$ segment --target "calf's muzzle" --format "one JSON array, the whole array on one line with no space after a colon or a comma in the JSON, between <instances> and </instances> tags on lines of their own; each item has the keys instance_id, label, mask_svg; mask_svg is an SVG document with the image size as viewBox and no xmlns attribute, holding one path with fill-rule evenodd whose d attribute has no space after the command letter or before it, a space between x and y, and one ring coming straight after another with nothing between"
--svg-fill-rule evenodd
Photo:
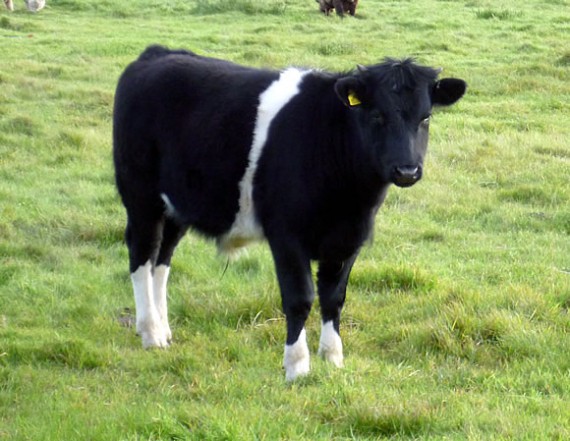
<instances>
[{"instance_id":1,"label":"calf's muzzle","mask_svg":"<svg viewBox=\"0 0 570 441\"><path fill-rule=\"evenodd\" d=\"M422 169L421 165L406 165L404 166L398 166L393 169L392 176L392 180L394 184L400 187L408 187L414 184L421 179L422 175Z\"/></svg>"}]
</instances>

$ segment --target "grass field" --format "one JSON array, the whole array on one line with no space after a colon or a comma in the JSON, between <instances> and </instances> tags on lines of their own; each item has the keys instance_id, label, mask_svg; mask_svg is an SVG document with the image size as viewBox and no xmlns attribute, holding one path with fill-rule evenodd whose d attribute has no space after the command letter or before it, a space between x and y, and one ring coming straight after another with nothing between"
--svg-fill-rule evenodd
<instances>
[{"instance_id":1,"label":"grass field","mask_svg":"<svg viewBox=\"0 0 570 441\"><path fill-rule=\"evenodd\" d=\"M135 2L54 0L39 14L29 14L20 0L16 0L16 12L0 11L0 440L369 440L568 440L570 431L570 0L493 1L489 0L361 0L356 18L323 17L314 0L139 0ZM285 328L271 257L266 246L256 246L224 272L226 261L217 256L214 244L189 234L175 254L170 285L171 324L175 342L167 351L144 351L130 324L134 307L123 238L124 212L114 188L111 158L111 123L114 88L122 69L150 43L159 43L250 65L280 68L291 64L343 71L390 56L410 56L469 82L468 94L458 105L435 114L424 181L410 189L393 189L378 216L374 243L364 248L352 274L342 325L346 368L337 371L313 356L310 376L287 385L281 367ZM309 346L316 352L320 322L316 307L308 322Z\"/></svg>"}]
</instances>

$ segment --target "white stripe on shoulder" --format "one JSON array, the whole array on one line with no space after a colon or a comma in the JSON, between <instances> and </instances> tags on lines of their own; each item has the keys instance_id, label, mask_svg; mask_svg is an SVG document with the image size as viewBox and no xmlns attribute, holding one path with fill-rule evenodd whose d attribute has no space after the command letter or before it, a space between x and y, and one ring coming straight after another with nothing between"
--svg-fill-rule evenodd
<instances>
[{"instance_id":1,"label":"white stripe on shoulder","mask_svg":"<svg viewBox=\"0 0 570 441\"><path fill-rule=\"evenodd\" d=\"M266 143L271 123L279 113L293 97L299 93L299 88L304 76L311 71L289 68L281 73L279 77L260 95L252 144L248 158L248 165L239 186L240 192L239 211L230 230L217 240L219 252L230 253L252 241L263 239L263 232L256 219L253 203L253 182L259 159Z\"/></svg>"}]
</instances>

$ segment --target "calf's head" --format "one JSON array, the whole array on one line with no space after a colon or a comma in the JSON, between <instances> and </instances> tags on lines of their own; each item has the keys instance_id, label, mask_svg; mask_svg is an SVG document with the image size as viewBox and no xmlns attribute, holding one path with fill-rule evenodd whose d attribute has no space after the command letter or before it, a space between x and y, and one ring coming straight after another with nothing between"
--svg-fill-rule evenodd
<instances>
[{"instance_id":1,"label":"calf's head","mask_svg":"<svg viewBox=\"0 0 570 441\"><path fill-rule=\"evenodd\" d=\"M404 187L413 185L422 178L424 157L427 149L429 126L433 106L450 106L462 97L466 89L466 84L463 80L454 78L437 79L440 71L416 64L410 59L400 61L388 59L384 63L367 67L359 66L356 72L337 80L335 84L335 92L344 104L349 108L356 123L362 144L377 174L382 181Z\"/></svg>"}]
</instances>

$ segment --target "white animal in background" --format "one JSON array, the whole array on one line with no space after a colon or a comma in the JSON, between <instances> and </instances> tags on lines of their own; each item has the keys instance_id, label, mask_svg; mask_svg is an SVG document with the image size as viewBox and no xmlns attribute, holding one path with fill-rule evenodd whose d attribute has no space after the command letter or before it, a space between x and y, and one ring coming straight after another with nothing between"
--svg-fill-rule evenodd
<instances>
[{"instance_id":1,"label":"white animal in background","mask_svg":"<svg viewBox=\"0 0 570 441\"><path fill-rule=\"evenodd\" d=\"M44 8L46 3L46 0L24 0L25 3L28 10L32 12L36 12ZM5 5L10 11L14 11L14 7L13 0L4 0Z\"/></svg>"}]
</instances>

